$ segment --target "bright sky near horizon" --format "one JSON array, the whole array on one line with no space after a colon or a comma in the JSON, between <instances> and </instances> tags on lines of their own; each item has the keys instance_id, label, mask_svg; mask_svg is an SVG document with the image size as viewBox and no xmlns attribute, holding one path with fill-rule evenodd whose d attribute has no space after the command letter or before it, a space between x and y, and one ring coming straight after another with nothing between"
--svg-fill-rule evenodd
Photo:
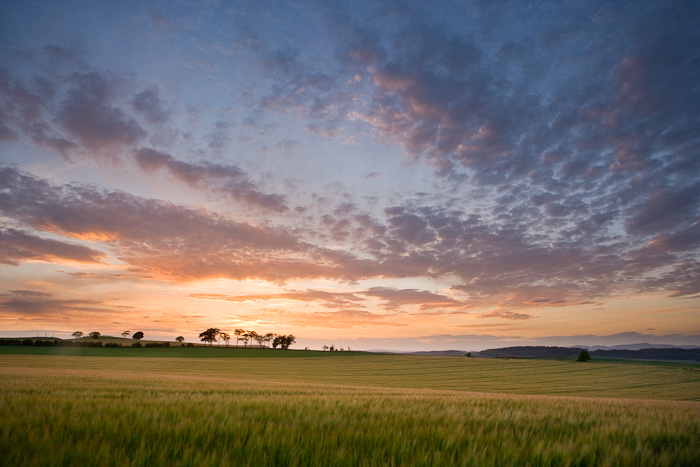
<instances>
[{"instance_id":1,"label":"bright sky near horizon","mask_svg":"<svg viewBox=\"0 0 700 467\"><path fill-rule=\"evenodd\" d=\"M692 1L302 1L180 1L3 1L0 5L0 335L50 334L67 338L74 330L119 335L123 330L144 331L146 339L184 336L191 342L208 327L296 335L299 347L332 344L359 349L480 349L493 346L650 343L700 345L700 3Z\"/></svg>"}]
</instances>

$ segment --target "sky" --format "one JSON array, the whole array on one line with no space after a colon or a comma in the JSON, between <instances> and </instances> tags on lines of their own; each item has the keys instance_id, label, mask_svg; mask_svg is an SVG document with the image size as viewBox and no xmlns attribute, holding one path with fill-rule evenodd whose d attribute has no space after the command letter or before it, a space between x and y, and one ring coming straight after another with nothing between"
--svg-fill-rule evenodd
<instances>
[{"instance_id":1,"label":"sky","mask_svg":"<svg viewBox=\"0 0 700 467\"><path fill-rule=\"evenodd\" d=\"M515 345L611 345L633 343L700 345L700 28L700 3L693 1L305 1L6 1L0 2L0 336L69 336L75 331L117 335L126 330L144 332L146 339L172 339L182 334L191 343L208 327L296 335L296 347L407 350L474 350Z\"/></svg>"}]
</instances>

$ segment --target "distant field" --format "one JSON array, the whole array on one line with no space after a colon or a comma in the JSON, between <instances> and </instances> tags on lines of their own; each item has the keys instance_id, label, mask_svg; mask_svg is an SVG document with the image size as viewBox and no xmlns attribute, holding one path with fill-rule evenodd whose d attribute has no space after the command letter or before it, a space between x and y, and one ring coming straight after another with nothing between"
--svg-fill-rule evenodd
<instances>
[{"instance_id":1,"label":"distant field","mask_svg":"<svg viewBox=\"0 0 700 467\"><path fill-rule=\"evenodd\" d=\"M494 393L680 400L700 400L700 365L599 362L576 363L571 361L482 359L462 357L432 357L360 353L253 349L236 349L195 347L187 348L92 348L70 347L0 347L0 366L39 368L108 370L152 374L170 374L261 381L282 381L363 386L450 390ZM26 352L19 355L8 355L3 352Z\"/></svg>"},{"instance_id":2,"label":"distant field","mask_svg":"<svg viewBox=\"0 0 700 467\"><path fill-rule=\"evenodd\" d=\"M97 349L89 356L0 354L0 465L296 465L700 465L700 391L700 367L691 365L647 365L360 354L294 351L208 349L234 358L162 357L101 357L106 350L172 351L181 349ZM265 354L284 354L285 358L250 358Z\"/></svg>"},{"instance_id":3,"label":"distant field","mask_svg":"<svg viewBox=\"0 0 700 467\"><path fill-rule=\"evenodd\" d=\"M360 355L364 353L308 351L248 348L240 347L210 346L202 346L184 347L174 343L171 347L146 347L134 348L129 345L119 348L105 347L57 346L0 346L0 359L5 355L44 355L117 357L198 358L287 358L310 357L338 357L348 355Z\"/></svg>"}]
</instances>

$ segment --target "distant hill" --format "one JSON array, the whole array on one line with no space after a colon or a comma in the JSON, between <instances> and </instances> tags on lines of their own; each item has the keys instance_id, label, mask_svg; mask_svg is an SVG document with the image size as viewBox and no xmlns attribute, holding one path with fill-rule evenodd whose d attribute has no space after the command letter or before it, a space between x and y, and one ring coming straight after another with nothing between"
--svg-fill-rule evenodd
<instances>
[{"instance_id":1,"label":"distant hill","mask_svg":"<svg viewBox=\"0 0 700 467\"><path fill-rule=\"evenodd\" d=\"M663 361L687 361L700 362L700 348L658 347L659 348L623 349L593 350L589 352L592 358L629 359L658 360ZM568 347L526 346L520 346L485 350L474 354L474 356L496 358L537 358L562 359L575 358L582 348Z\"/></svg>"},{"instance_id":2,"label":"distant hill","mask_svg":"<svg viewBox=\"0 0 700 467\"><path fill-rule=\"evenodd\" d=\"M518 346L514 347L510 347L486 350L474 353L474 356L482 357L503 358L575 358L581 350L580 348L559 347L539 346Z\"/></svg>"},{"instance_id":3,"label":"distant hill","mask_svg":"<svg viewBox=\"0 0 700 467\"><path fill-rule=\"evenodd\" d=\"M700 348L689 349L683 348L646 348L648 349L630 350L623 349L601 350L589 352L593 358L615 358L638 359L674 361L693 361L700 362Z\"/></svg>"},{"instance_id":4,"label":"distant hill","mask_svg":"<svg viewBox=\"0 0 700 467\"><path fill-rule=\"evenodd\" d=\"M659 344L640 343L636 344L626 344L622 345L606 346L601 345L591 346L575 345L572 347L586 347L589 351L594 350L632 350L653 349L672 348L695 349L700 349L700 346L679 346L664 344Z\"/></svg>"},{"instance_id":5,"label":"distant hill","mask_svg":"<svg viewBox=\"0 0 700 467\"><path fill-rule=\"evenodd\" d=\"M445 350L443 351L422 351L410 352L409 355L432 356L456 356L460 357L465 356L468 352L463 351L459 350Z\"/></svg>"}]
</instances>

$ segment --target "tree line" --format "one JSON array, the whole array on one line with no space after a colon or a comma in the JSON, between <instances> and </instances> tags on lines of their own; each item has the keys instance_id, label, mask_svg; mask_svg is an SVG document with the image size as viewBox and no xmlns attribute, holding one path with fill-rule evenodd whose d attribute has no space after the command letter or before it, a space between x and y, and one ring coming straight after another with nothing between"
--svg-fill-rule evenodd
<instances>
[{"instance_id":1,"label":"tree line","mask_svg":"<svg viewBox=\"0 0 700 467\"><path fill-rule=\"evenodd\" d=\"M288 349L295 342L295 338L292 334L288 335L282 335L271 333L259 334L255 331L240 329L235 329L232 334L236 339L236 347L239 346L240 341L243 341L244 347L248 347L249 343L257 342L257 346L261 348L269 348L270 344L274 348ZM222 331L218 328L208 328L207 330L199 334L200 340L211 345L216 341L224 341L228 347L232 337L230 333Z\"/></svg>"},{"instance_id":2,"label":"tree line","mask_svg":"<svg viewBox=\"0 0 700 467\"><path fill-rule=\"evenodd\" d=\"M112 342L104 342L100 340L87 339L73 340L51 339L47 340L26 338L22 339L16 339L0 338L0 345L5 346L37 346L84 347L123 347L122 343ZM133 347L170 347L170 342L149 342L144 345L138 340L130 346ZM194 346L190 342L187 346Z\"/></svg>"},{"instance_id":3,"label":"tree line","mask_svg":"<svg viewBox=\"0 0 700 467\"><path fill-rule=\"evenodd\" d=\"M138 331L132 335L132 339L139 340L143 339L145 333ZM102 334L97 331L93 331L88 334L88 337L95 339L98 339ZM72 333L72 336L77 339L82 339L85 335L82 331L77 331ZM127 338L132 333L128 330L121 333L123 338ZM184 340L184 338L181 339ZM180 342L182 341L177 341Z\"/></svg>"},{"instance_id":4,"label":"tree line","mask_svg":"<svg viewBox=\"0 0 700 467\"><path fill-rule=\"evenodd\" d=\"M324 345L322 348L323 352L324 351L328 350L332 352L334 351L338 351L342 352L346 350L343 348L337 348L333 345L329 346L328 345ZM351 350L349 346L347 348L348 353L349 352L351 352Z\"/></svg>"},{"instance_id":5,"label":"tree line","mask_svg":"<svg viewBox=\"0 0 700 467\"><path fill-rule=\"evenodd\" d=\"M275 348L287 349L295 343L296 339L293 334L283 335L271 333L260 334L253 330L235 329L232 333L236 340L235 346L239 348L239 344L242 340L244 347L252 346L257 342L257 347L264 348ZM231 333L222 331L218 328L210 328L199 334L200 340L211 345L215 342L223 341L228 347L232 337ZM123 338L128 338L130 334L132 339L139 340L144 339L144 333L139 331L132 334L128 330L121 333ZM99 339L101 333L97 331L89 332L87 336L93 339ZM82 339L86 335L81 331L77 331L71 334L76 339ZM185 339L183 336L178 336L175 341L182 344Z\"/></svg>"}]
</instances>

